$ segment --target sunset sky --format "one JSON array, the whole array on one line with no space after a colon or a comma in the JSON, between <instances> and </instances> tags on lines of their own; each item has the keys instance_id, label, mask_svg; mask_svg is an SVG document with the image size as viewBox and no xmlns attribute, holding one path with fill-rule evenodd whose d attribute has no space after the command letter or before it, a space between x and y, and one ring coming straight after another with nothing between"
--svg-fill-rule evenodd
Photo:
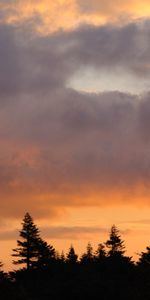
<instances>
[{"instance_id":1,"label":"sunset sky","mask_svg":"<svg viewBox=\"0 0 150 300\"><path fill-rule=\"evenodd\" d=\"M40 229L42 237L54 246L57 250L66 252L72 242L79 255L84 251L90 240L95 250L99 242L106 242L111 225L115 224L120 230L122 237L125 241L128 254L138 259L137 253L143 251L150 243L150 0L47 0L0 0L0 200L0 257L6 270L12 268L12 250L16 245L23 215L28 211Z\"/></svg>"}]
</instances>

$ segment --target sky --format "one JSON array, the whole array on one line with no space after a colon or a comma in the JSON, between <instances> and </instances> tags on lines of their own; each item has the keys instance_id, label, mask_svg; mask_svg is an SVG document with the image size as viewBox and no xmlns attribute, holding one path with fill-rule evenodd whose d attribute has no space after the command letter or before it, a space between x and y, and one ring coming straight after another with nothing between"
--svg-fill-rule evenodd
<instances>
[{"instance_id":1,"label":"sky","mask_svg":"<svg viewBox=\"0 0 150 300\"><path fill-rule=\"evenodd\" d=\"M140 1L136 0L42 0L0 0L0 240L1 246L0 257L6 270L13 268L11 255L16 243L24 214L28 211L41 231L41 235L59 251L67 251L72 243L79 254L83 253L89 240L95 251L98 244L107 240L111 225L116 224L126 245L127 254L138 260L138 254L149 245L150 227L150 70L150 5L149 0Z\"/></svg>"}]
</instances>

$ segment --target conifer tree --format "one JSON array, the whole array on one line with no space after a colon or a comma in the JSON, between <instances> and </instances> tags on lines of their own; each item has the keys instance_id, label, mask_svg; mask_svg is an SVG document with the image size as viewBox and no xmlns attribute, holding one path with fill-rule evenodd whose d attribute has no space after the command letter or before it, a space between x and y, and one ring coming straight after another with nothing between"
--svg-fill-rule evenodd
<instances>
[{"instance_id":1,"label":"conifer tree","mask_svg":"<svg viewBox=\"0 0 150 300\"><path fill-rule=\"evenodd\" d=\"M3 264L0 260L0 275L2 276L4 273L3 268Z\"/></svg>"},{"instance_id":2,"label":"conifer tree","mask_svg":"<svg viewBox=\"0 0 150 300\"><path fill-rule=\"evenodd\" d=\"M59 252L60 251L55 251L54 258L57 260L55 261L60 261L61 257L60 259L61 256Z\"/></svg>"},{"instance_id":3,"label":"conifer tree","mask_svg":"<svg viewBox=\"0 0 150 300\"><path fill-rule=\"evenodd\" d=\"M3 264L0 260L0 271L2 271Z\"/></svg>"},{"instance_id":4,"label":"conifer tree","mask_svg":"<svg viewBox=\"0 0 150 300\"><path fill-rule=\"evenodd\" d=\"M73 264L75 264L77 262L78 256L75 252L74 248L71 244L71 246L68 253L67 252L66 258L66 262Z\"/></svg>"},{"instance_id":5,"label":"conifer tree","mask_svg":"<svg viewBox=\"0 0 150 300\"><path fill-rule=\"evenodd\" d=\"M65 257L64 251L62 251L60 256L60 260L61 262L65 262L66 258Z\"/></svg>"},{"instance_id":6,"label":"conifer tree","mask_svg":"<svg viewBox=\"0 0 150 300\"><path fill-rule=\"evenodd\" d=\"M115 225L114 224L111 228L109 239L106 242L106 246L109 250L108 251L108 256L112 257L113 256L120 255L118 256L123 256L124 252L125 254L125 249L124 242L121 238L120 234L119 236L119 231Z\"/></svg>"},{"instance_id":7,"label":"conifer tree","mask_svg":"<svg viewBox=\"0 0 150 300\"><path fill-rule=\"evenodd\" d=\"M26 213L23 220L22 224L22 228L20 232L20 236L22 238L19 240L17 240L17 248L13 249L14 254L11 255L14 257L18 257L18 259L17 261L13 261L14 264L25 264L27 269L29 270L34 264L38 257L38 253L37 244L39 240L40 236L39 235L39 230L35 224L34 223L32 218L29 213Z\"/></svg>"},{"instance_id":8,"label":"conifer tree","mask_svg":"<svg viewBox=\"0 0 150 300\"><path fill-rule=\"evenodd\" d=\"M93 253L93 248L91 244L92 243L89 243L87 244L86 253L83 254L81 258L81 263L91 263L92 262L94 258Z\"/></svg>"},{"instance_id":9,"label":"conifer tree","mask_svg":"<svg viewBox=\"0 0 150 300\"><path fill-rule=\"evenodd\" d=\"M98 246L98 249L96 251L96 257L95 257L97 261L102 261L106 258L106 254L105 245L102 243L101 242Z\"/></svg>"},{"instance_id":10,"label":"conifer tree","mask_svg":"<svg viewBox=\"0 0 150 300\"><path fill-rule=\"evenodd\" d=\"M50 263L55 260L55 254L56 254L55 250L52 245L50 245L45 241L43 241L40 237L37 241L37 263L35 265L39 267L44 267L49 266Z\"/></svg>"},{"instance_id":11,"label":"conifer tree","mask_svg":"<svg viewBox=\"0 0 150 300\"><path fill-rule=\"evenodd\" d=\"M3 270L3 264L0 260L0 282L4 280L6 277L7 279L7 275Z\"/></svg>"},{"instance_id":12,"label":"conifer tree","mask_svg":"<svg viewBox=\"0 0 150 300\"><path fill-rule=\"evenodd\" d=\"M50 262L55 259L55 249L40 237L39 230L35 224L34 223L32 218L29 213L26 213L23 220L22 225L22 230L21 228L20 234L21 240L17 240L17 248L13 249L14 254L11 255L14 257L18 257L18 260L13 261L14 264L25 264L28 271L31 268L41 268L49 265Z\"/></svg>"},{"instance_id":13,"label":"conifer tree","mask_svg":"<svg viewBox=\"0 0 150 300\"><path fill-rule=\"evenodd\" d=\"M146 267L146 266L150 266L150 247L146 247L147 252L146 250L146 252L142 252L140 255L139 262L138 260L138 265Z\"/></svg>"}]
</instances>

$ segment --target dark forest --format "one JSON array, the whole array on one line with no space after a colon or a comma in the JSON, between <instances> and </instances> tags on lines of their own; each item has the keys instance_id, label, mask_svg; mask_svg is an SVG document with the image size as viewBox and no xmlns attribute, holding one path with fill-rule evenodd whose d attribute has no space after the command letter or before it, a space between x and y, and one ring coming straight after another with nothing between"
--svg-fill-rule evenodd
<instances>
[{"instance_id":1,"label":"dark forest","mask_svg":"<svg viewBox=\"0 0 150 300\"><path fill-rule=\"evenodd\" d=\"M6 273L3 270L3 263L0 264L0 299L4 300L8 299L17 300L67 299L75 298L90 299L123 299L142 300L150 299L150 247L146 248L145 252L140 253L138 262L134 262L131 257L125 255L126 250L124 242L121 237L118 228L114 225L111 227L109 236L107 241L98 245L96 252L93 252L92 244L88 243L85 253L79 258L72 244L67 254L62 253L58 254L54 247L42 239L38 228L35 224L30 214L26 213L22 222L22 227L19 234L16 248L12 250L12 256L14 265L18 265L17 270Z\"/></svg>"}]
</instances>

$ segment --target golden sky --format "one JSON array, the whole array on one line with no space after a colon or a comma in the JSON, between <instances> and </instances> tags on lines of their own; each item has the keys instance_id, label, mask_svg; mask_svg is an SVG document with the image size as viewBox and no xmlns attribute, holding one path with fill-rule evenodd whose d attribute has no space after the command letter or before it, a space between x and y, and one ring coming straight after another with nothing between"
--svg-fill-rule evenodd
<instances>
[{"instance_id":1,"label":"golden sky","mask_svg":"<svg viewBox=\"0 0 150 300\"><path fill-rule=\"evenodd\" d=\"M128 1L72 0L43 1L33 0L0 0L0 155L0 238L3 248L0 254L6 269L11 268L11 249L15 246L22 219L26 211L29 211L39 226L44 237L58 249L67 251L72 242L77 252L82 253L90 240L95 249L98 243L106 240L112 224L116 224L125 240L128 253L137 259L136 253L142 251L149 243L150 207L149 203L150 191L150 140L149 133L150 123L149 119L150 107L150 5L149 1L132 0Z\"/></svg>"},{"instance_id":2,"label":"golden sky","mask_svg":"<svg viewBox=\"0 0 150 300\"><path fill-rule=\"evenodd\" d=\"M3 16L3 20L9 23L14 24L22 22L27 23L27 22L32 23L39 32L46 33L56 31L61 29L66 30L70 30L75 27L80 25L86 23L97 25L102 24L109 22L127 22L133 19L145 17L148 17L150 12L150 4L148 0L132 0L128 1L116 0L107 1L93 0L94 1L86 0L42 0L44 1L36 0L20 0L13 0L11 1L1 1L0 6ZM38 18L38 22L33 23Z\"/></svg>"}]
</instances>

